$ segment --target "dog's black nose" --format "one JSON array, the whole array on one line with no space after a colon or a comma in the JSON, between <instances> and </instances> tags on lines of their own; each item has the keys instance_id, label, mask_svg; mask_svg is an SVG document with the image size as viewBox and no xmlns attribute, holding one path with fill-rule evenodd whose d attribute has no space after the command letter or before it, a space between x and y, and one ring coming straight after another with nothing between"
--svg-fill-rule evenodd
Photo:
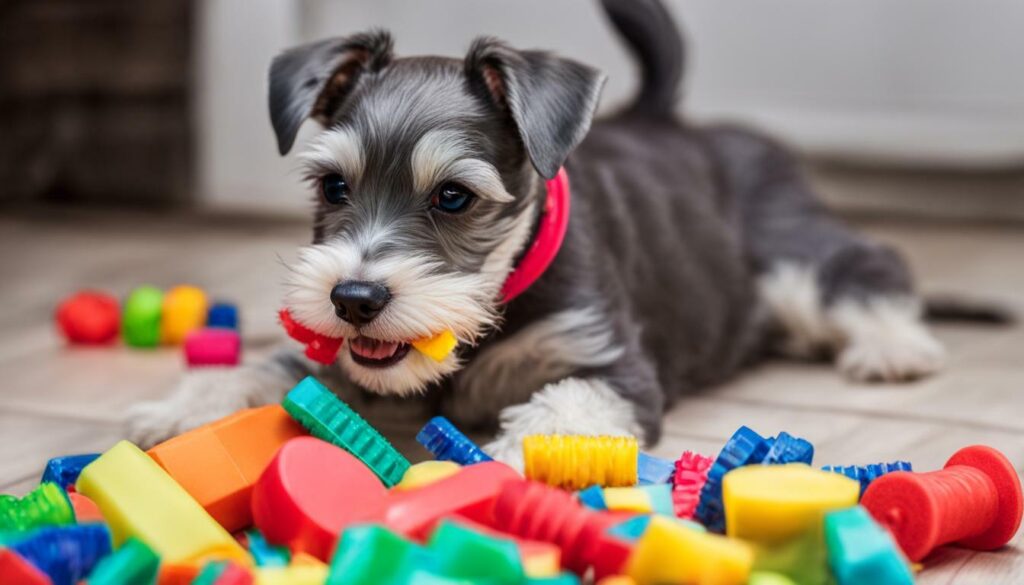
<instances>
[{"instance_id":1,"label":"dog's black nose","mask_svg":"<svg viewBox=\"0 0 1024 585\"><path fill-rule=\"evenodd\" d=\"M388 289L383 285L376 283L357 281L348 281L337 285L333 288L330 295L331 301L334 305L337 316L344 320L357 326L369 323L384 309L391 297Z\"/></svg>"}]
</instances>

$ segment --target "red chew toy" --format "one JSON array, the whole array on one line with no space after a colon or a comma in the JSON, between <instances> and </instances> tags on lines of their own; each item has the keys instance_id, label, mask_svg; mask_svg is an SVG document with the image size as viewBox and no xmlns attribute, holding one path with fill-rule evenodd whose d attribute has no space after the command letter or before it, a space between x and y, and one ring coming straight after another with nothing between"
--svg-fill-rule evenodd
<instances>
[{"instance_id":1,"label":"red chew toy","mask_svg":"<svg viewBox=\"0 0 1024 585\"><path fill-rule=\"evenodd\" d=\"M223 571L217 578L213 585L252 585L254 581L253 575L247 570L234 564L228 564Z\"/></svg>"},{"instance_id":2,"label":"red chew toy","mask_svg":"<svg viewBox=\"0 0 1024 585\"><path fill-rule=\"evenodd\" d=\"M0 549L0 583L15 585L51 585L51 580L27 561L14 552L8 549Z\"/></svg>"},{"instance_id":3,"label":"red chew toy","mask_svg":"<svg viewBox=\"0 0 1024 585\"><path fill-rule=\"evenodd\" d=\"M312 360L325 365L331 365L336 358L344 339L324 336L302 325L293 319L287 309L283 309L278 312L280 320L288 335L297 341L306 344L305 355Z\"/></svg>"},{"instance_id":4,"label":"red chew toy","mask_svg":"<svg viewBox=\"0 0 1024 585\"><path fill-rule=\"evenodd\" d=\"M674 510L677 517L685 519L692 519L700 500L701 492L707 480L708 473L714 462L714 459L691 451L684 451L680 457L675 463L675 471L673 477L673 486L672 497Z\"/></svg>"},{"instance_id":5,"label":"red chew toy","mask_svg":"<svg viewBox=\"0 0 1024 585\"><path fill-rule=\"evenodd\" d=\"M419 540L424 540L438 521L445 516L458 514L487 525L493 525L493 510L494 502L508 481L521 477L516 471L504 464L496 461L490 461L464 467L455 474L415 490L394 492L354 520L362 522L378 522L403 535Z\"/></svg>"},{"instance_id":6,"label":"red chew toy","mask_svg":"<svg viewBox=\"0 0 1024 585\"><path fill-rule=\"evenodd\" d=\"M581 575L589 567L593 567L598 578L620 572L632 549L628 544L606 534L606 530L612 525L623 520L622 516L594 511L581 507L569 493L534 481L518 480L507 482L496 502L494 512L496 525L505 531L523 538L554 543L561 549L563 566Z\"/></svg>"},{"instance_id":7,"label":"red chew toy","mask_svg":"<svg viewBox=\"0 0 1024 585\"><path fill-rule=\"evenodd\" d=\"M1015 534L1021 522L1024 506L1021 484L1012 464L997 450L981 445L962 448L950 458L942 470L927 473L895 472L881 476L870 484L860 503L882 524L887 526L909 559L916 562L924 558L936 547L952 542L976 550L993 550L1006 544Z\"/></svg>"},{"instance_id":8,"label":"red chew toy","mask_svg":"<svg viewBox=\"0 0 1024 585\"><path fill-rule=\"evenodd\" d=\"M112 342L118 335L120 322L118 302L116 298L105 293L93 291L81 291L62 301L56 310L56 320L61 331L68 341L79 344L102 344Z\"/></svg>"},{"instance_id":9,"label":"red chew toy","mask_svg":"<svg viewBox=\"0 0 1024 585\"><path fill-rule=\"evenodd\" d=\"M297 437L287 442L279 451L254 486L252 497L252 511L255 524L270 542L288 546L294 550L306 552L326 562L341 531L356 515L374 505L386 496L386 489L374 473L356 458L340 448L312 437Z\"/></svg>"}]
</instances>

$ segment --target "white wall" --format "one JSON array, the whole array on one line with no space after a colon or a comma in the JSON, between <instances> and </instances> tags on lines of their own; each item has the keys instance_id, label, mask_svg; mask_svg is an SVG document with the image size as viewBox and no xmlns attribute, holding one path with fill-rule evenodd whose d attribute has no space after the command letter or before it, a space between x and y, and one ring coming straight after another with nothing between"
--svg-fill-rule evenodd
<instances>
[{"instance_id":1,"label":"white wall","mask_svg":"<svg viewBox=\"0 0 1024 585\"><path fill-rule=\"evenodd\" d=\"M668 0L677 18L687 31L690 60L684 109L701 117L728 117L752 121L782 136L800 148L821 155L883 163L988 168L1024 164L1024 3L1016 0L729 0ZM280 47L382 25L394 33L399 54L462 55L472 38L482 33L503 37L518 46L550 48L604 69L610 76L603 103L603 110L626 99L636 82L633 67L592 0L208 0L203 3L199 42L200 72L198 93L201 201L211 206L293 210L306 208L308 196L297 188L291 161L278 159L266 112L265 71L271 57Z\"/></svg>"}]
</instances>

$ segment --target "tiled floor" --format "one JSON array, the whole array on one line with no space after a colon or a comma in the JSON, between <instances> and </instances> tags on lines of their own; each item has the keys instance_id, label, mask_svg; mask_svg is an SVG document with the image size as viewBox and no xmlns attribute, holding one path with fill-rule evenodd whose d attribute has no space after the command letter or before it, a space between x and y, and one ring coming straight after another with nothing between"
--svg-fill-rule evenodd
<instances>
[{"instance_id":1,"label":"tiled floor","mask_svg":"<svg viewBox=\"0 0 1024 585\"><path fill-rule=\"evenodd\" d=\"M289 258L295 246L307 241L307 228L295 223L225 222L210 219L102 214L70 214L57 216L0 216L0 429L0 492L23 493L36 482L42 465L49 456L105 449L120 437L119 420L126 404L167 393L180 373L182 361L177 350L71 349L63 346L52 329L51 314L57 300L75 289L91 286L122 293L144 282L166 287L181 282L199 283L215 296L240 302L249 360L280 338L274 316L280 294L280 257ZM861 386L845 383L826 366L783 363L765 364L729 384L683 401L668 415L667 436L654 452L673 457L685 448L713 453L740 423L770 434L785 429L815 442L818 462L844 464L908 458L921 470L939 467L957 447L985 442L1005 451L1019 470L1024 469L1024 328L943 327L937 331L952 353L947 371L934 379L911 385ZM864 226L874 234L903 248L915 265L925 291L979 295L1004 302L1024 315L1024 230L946 224L874 223ZM1024 583L1024 544L1019 533L1014 546L990 554L947 548L936 554L920 577L920 584ZM399 445L411 445L412 428L395 431Z\"/></svg>"}]
</instances>

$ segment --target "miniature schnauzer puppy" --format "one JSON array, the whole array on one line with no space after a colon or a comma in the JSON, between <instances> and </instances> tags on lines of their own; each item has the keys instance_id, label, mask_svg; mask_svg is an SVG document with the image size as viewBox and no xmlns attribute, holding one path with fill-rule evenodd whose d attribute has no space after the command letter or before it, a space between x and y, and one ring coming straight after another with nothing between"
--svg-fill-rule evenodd
<instances>
[{"instance_id":1,"label":"miniature schnauzer puppy","mask_svg":"<svg viewBox=\"0 0 1024 585\"><path fill-rule=\"evenodd\" d=\"M637 435L650 445L660 439L662 414L675 398L728 378L774 343L793 356L833 355L841 373L855 380L908 380L934 373L943 362L943 350L923 324L907 266L895 252L848 229L821 205L793 156L771 139L739 127L695 125L673 115L683 68L683 42L668 12L657 0L603 0L605 11L640 63L641 83L636 99L619 113L591 124L605 77L592 67L544 52L518 50L490 37L476 40L464 58L394 57L390 35L377 31L303 45L276 57L270 71L270 114L281 152L289 152L301 123L311 116L324 127L302 156L316 204L311 245L300 249L288 275L286 304L295 320L317 333L346 339L336 363L322 369L297 353L281 352L268 362L233 370L192 373L169 399L135 407L130 436L145 446L242 408L278 401L305 374L320 375L336 392L429 399L430 408L469 428L494 427L498 438L486 448L496 457L518 464L522 437L536 433ZM545 212L546 184L564 166L572 189L568 232L552 264L526 291L508 304L500 302L500 288L533 240ZM459 348L440 363L410 348L410 342L443 331L454 332Z\"/></svg>"}]
</instances>

